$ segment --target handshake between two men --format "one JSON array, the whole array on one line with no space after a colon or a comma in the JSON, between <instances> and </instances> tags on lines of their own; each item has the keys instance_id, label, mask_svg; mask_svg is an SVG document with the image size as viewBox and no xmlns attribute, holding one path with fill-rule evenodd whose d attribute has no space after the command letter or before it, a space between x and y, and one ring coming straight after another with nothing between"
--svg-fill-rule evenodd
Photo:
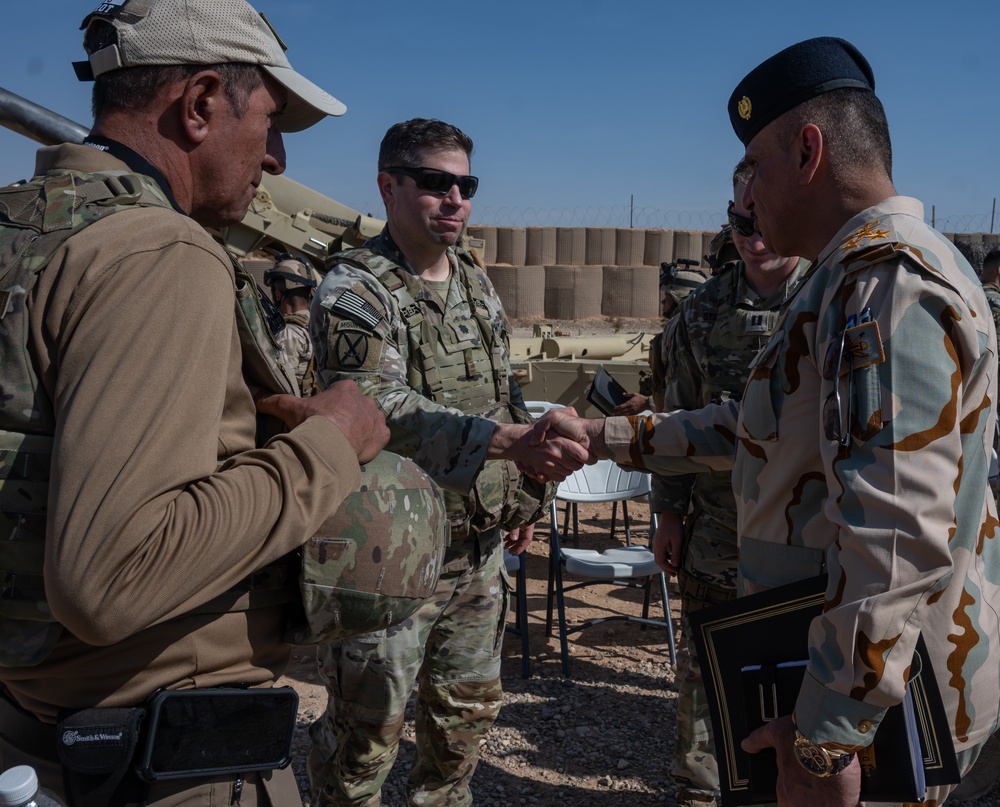
<instances>
[{"instance_id":1,"label":"handshake between two men","mask_svg":"<svg viewBox=\"0 0 1000 807\"><path fill-rule=\"evenodd\" d=\"M579 417L573 407L549 410L532 425L497 424L488 458L512 459L521 471L543 482L560 482L584 465L594 464L597 460L608 456L603 439L604 419L589 420ZM504 436L513 433L517 439L510 440L504 448L500 449L505 441ZM495 439L502 454L492 454Z\"/></svg>"},{"instance_id":2,"label":"handshake between two men","mask_svg":"<svg viewBox=\"0 0 1000 807\"><path fill-rule=\"evenodd\" d=\"M512 460L521 471L543 482L560 482L586 464L592 464L607 454L603 439L603 419L589 420L580 418L571 406L550 411L531 425L506 423L497 423L489 442L486 458ZM317 395L304 399L285 394L272 394L259 389L253 389L256 407L259 412L277 417L292 429L311 416L324 416L339 426L354 448L361 463L369 462L388 443L389 433L384 416L375 401L361 393L354 381L339 381Z\"/></svg>"}]
</instances>

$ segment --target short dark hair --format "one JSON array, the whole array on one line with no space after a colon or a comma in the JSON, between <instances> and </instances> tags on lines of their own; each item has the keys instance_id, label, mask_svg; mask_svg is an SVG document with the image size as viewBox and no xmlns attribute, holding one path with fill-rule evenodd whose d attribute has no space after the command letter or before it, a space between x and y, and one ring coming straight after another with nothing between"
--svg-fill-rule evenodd
<instances>
[{"instance_id":1,"label":"short dark hair","mask_svg":"<svg viewBox=\"0 0 1000 807\"><path fill-rule=\"evenodd\" d=\"M464 151L471 161L473 142L471 138L455 126L436 119L415 118L407 121L395 124L388 129L381 143L378 160L378 170L382 171L390 167L416 167L419 159L418 152L425 149L458 149Z\"/></svg>"},{"instance_id":2,"label":"short dark hair","mask_svg":"<svg viewBox=\"0 0 1000 807\"><path fill-rule=\"evenodd\" d=\"M92 94L92 113L96 121L106 112L116 110L139 110L148 108L165 87L183 81L198 72L208 69L218 72L222 80L224 93L236 117L241 118L245 114L250 96L264 81L262 70L256 65L227 63L207 65L172 65L123 68L106 73L96 78ZM117 43L117 30L104 20L95 20L89 27L85 36L84 47L88 54Z\"/></svg>"},{"instance_id":3,"label":"short dark hair","mask_svg":"<svg viewBox=\"0 0 1000 807\"><path fill-rule=\"evenodd\" d=\"M781 133L788 146L807 123L814 123L822 132L834 172L879 166L888 178L892 179L892 149L887 120L882 104L873 92L848 88L831 91L812 98L789 111L780 119Z\"/></svg>"},{"instance_id":4,"label":"short dark hair","mask_svg":"<svg viewBox=\"0 0 1000 807\"><path fill-rule=\"evenodd\" d=\"M996 272L1000 267L1000 249L995 249L987 253L982 264L984 275L987 271Z\"/></svg>"}]
</instances>

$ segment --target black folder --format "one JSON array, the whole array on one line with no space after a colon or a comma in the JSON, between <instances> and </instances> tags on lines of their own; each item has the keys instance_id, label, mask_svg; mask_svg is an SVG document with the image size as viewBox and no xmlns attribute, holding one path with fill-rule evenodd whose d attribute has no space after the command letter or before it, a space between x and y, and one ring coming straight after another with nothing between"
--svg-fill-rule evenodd
<instances>
[{"instance_id":1,"label":"black folder","mask_svg":"<svg viewBox=\"0 0 1000 807\"><path fill-rule=\"evenodd\" d=\"M616 407L628 400L627 392L623 386L601 366L596 369L594 378L586 393L586 400L605 415L610 417Z\"/></svg>"},{"instance_id":2,"label":"black folder","mask_svg":"<svg viewBox=\"0 0 1000 807\"><path fill-rule=\"evenodd\" d=\"M805 669L810 621L822 613L827 577L823 575L693 612L689 615L695 647L701 666L715 737L723 807L733 807L775 801L776 763L773 749L751 756L740 749L740 741L767 719L792 712ZM908 689L909 705L903 703L887 711L871 747L858 755L862 766L862 799L867 801L914 802L923 798L923 785L954 784L960 779L947 718L924 641L919 639ZM914 768L922 763L922 773Z\"/></svg>"}]
</instances>

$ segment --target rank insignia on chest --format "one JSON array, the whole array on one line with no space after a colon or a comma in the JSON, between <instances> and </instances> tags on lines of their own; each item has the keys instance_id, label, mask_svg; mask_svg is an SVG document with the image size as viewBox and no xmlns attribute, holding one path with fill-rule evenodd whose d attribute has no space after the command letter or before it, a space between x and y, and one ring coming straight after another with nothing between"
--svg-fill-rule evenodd
<instances>
[{"instance_id":1,"label":"rank insignia on chest","mask_svg":"<svg viewBox=\"0 0 1000 807\"><path fill-rule=\"evenodd\" d=\"M769 336L772 331L777 318L777 312L763 311L748 311L743 316L743 333L747 335L762 336Z\"/></svg>"}]
</instances>

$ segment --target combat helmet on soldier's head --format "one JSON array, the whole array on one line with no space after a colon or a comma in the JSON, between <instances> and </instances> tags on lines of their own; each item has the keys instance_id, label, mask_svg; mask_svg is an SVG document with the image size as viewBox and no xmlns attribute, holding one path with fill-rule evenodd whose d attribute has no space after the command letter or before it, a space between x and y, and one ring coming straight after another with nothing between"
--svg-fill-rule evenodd
<instances>
[{"instance_id":1,"label":"combat helmet on soldier's head","mask_svg":"<svg viewBox=\"0 0 1000 807\"><path fill-rule=\"evenodd\" d=\"M265 285L272 287L277 279L284 280L285 288L289 290L297 288L316 289L317 283L311 270L300 260L287 256L282 259L272 268L265 271L263 278Z\"/></svg>"},{"instance_id":2,"label":"combat helmet on soldier's head","mask_svg":"<svg viewBox=\"0 0 1000 807\"><path fill-rule=\"evenodd\" d=\"M450 536L449 523L442 491L412 460L382 451L374 460L362 466L361 483L302 547L300 590L305 619L287 630L285 640L293 644L322 643L388 628L407 619L431 595L436 587Z\"/></svg>"},{"instance_id":3,"label":"combat helmet on soldier's head","mask_svg":"<svg viewBox=\"0 0 1000 807\"><path fill-rule=\"evenodd\" d=\"M675 263L662 263L659 284L662 305L668 296L672 299L675 306L680 304L683 299L707 279L702 273L693 269L682 268ZM685 261L685 265L695 265L690 261Z\"/></svg>"}]
</instances>

